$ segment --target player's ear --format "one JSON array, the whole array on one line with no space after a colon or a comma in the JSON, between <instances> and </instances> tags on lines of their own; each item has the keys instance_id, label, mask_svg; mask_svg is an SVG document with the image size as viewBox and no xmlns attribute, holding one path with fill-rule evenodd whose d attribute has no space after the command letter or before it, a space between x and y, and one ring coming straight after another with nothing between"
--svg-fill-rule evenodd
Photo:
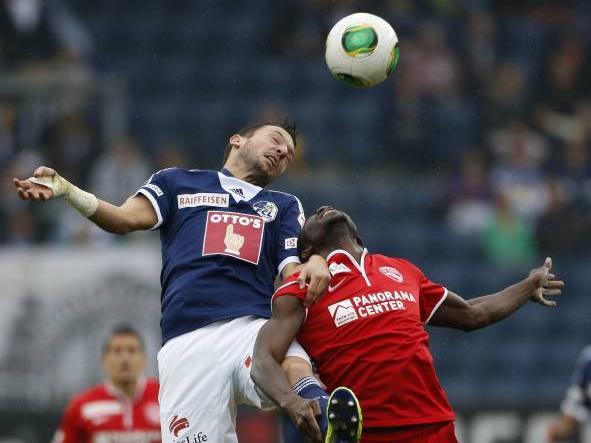
<instances>
[{"instance_id":1,"label":"player's ear","mask_svg":"<svg viewBox=\"0 0 591 443\"><path fill-rule=\"evenodd\" d=\"M238 134L235 134L230 137L229 142L233 147L237 147L237 148L241 147L244 142L244 137Z\"/></svg>"}]
</instances>

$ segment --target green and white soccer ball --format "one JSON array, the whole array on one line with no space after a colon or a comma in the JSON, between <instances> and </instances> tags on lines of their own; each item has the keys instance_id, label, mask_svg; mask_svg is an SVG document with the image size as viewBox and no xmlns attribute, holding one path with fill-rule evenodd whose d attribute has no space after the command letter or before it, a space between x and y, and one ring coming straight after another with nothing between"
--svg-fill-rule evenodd
<instances>
[{"instance_id":1,"label":"green and white soccer ball","mask_svg":"<svg viewBox=\"0 0 591 443\"><path fill-rule=\"evenodd\" d=\"M375 15L367 13L356 13L345 17L336 23L329 33L326 42L326 62L333 76L346 84L357 87L366 88L379 84L388 78L397 66L399 55L398 39L394 30L388 22Z\"/></svg>"}]
</instances>

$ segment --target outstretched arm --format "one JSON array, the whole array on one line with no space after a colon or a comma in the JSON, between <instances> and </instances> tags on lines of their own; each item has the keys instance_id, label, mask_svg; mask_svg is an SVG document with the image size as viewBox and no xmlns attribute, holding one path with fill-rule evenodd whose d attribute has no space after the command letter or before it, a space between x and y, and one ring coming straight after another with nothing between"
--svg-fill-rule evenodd
<instances>
[{"instance_id":1,"label":"outstretched arm","mask_svg":"<svg viewBox=\"0 0 591 443\"><path fill-rule=\"evenodd\" d=\"M314 400L308 400L298 396L293 390L281 366L288 349L300 328L305 318L305 310L301 303L295 296L282 296L274 300L272 317L260 330L254 347L253 364L251 371L251 377L257 386L276 403L285 410L300 431L304 432L313 442L322 442L321 432L315 417L320 414L319 403Z\"/></svg>"},{"instance_id":2,"label":"outstretched arm","mask_svg":"<svg viewBox=\"0 0 591 443\"><path fill-rule=\"evenodd\" d=\"M124 234L138 230L148 230L157 223L157 217L151 204L146 197L140 195L130 198L120 206L116 206L97 198L93 195L78 188L63 178L53 169L42 166L36 169L32 178L23 180L14 177L13 181L19 195L24 200L45 201L58 197L62 197L79 212L105 231L116 234Z\"/></svg>"},{"instance_id":3,"label":"outstretched arm","mask_svg":"<svg viewBox=\"0 0 591 443\"><path fill-rule=\"evenodd\" d=\"M555 306L556 302L546 300L546 296L559 295L564 284L561 280L556 280L554 275L550 273L552 265L552 260L547 258L544 265L531 271L527 278L496 293L467 301L458 295L450 292L442 305L436 312L430 321L430 325L446 327L470 331L488 326L507 318L529 300L534 301L545 306L551 307Z\"/></svg>"}]
</instances>

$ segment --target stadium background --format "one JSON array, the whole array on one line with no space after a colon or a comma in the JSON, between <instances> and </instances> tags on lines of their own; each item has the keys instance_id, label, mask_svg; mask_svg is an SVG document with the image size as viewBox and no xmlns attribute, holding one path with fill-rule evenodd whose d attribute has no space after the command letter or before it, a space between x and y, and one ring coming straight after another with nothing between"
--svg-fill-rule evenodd
<instances>
[{"instance_id":1,"label":"stadium background","mask_svg":"<svg viewBox=\"0 0 591 443\"><path fill-rule=\"evenodd\" d=\"M67 178L114 203L121 202L155 170L172 165L206 168L220 168L224 144L235 129L254 121L286 115L298 121L303 141L288 175L276 186L300 196L308 213L325 202L345 210L357 220L369 250L408 258L421 266L432 279L469 298L499 289L552 255L558 275L566 280L568 288L554 311L531 304L500 325L469 334L431 328L431 343L441 380L460 417L459 427L464 443L543 442L544 421L558 409L579 350L588 342L591 316L586 298L591 276L588 268L591 255L590 64L591 3L582 1L392 0L305 0L271 1L192 0L12 1L0 2L0 195L0 443L47 442L70 394L102 378L97 357L107 329L123 320L131 321L145 333L152 357L158 350L159 247L155 234L140 234L121 239L101 234L60 202L33 205L17 200L10 178L28 176L37 164L51 164ZM371 90L349 89L331 78L323 63L325 33L338 18L358 10L380 14L394 26L401 42L401 61L394 78ZM276 418L243 411L241 441L275 442ZM156 374L154 356L149 373Z\"/></svg>"}]
</instances>

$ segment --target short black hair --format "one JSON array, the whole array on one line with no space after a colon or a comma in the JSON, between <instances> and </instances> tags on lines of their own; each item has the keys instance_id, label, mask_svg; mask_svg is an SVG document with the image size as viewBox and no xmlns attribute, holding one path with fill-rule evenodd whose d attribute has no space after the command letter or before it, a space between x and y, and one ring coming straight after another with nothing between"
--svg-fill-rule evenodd
<instances>
[{"instance_id":1,"label":"short black hair","mask_svg":"<svg viewBox=\"0 0 591 443\"><path fill-rule=\"evenodd\" d=\"M121 324L114 327L109 334L105 340L103 346L103 354L105 354L109 349L110 342L113 337L118 336L132 336L136 338L140 344L141 350L144 351L145 349L144 341L140 333L132 326L128 324Z\"/></svg>"},{"instance_id":2,"label":"short black hair","mask_svg":"<svg viewBox=\"0 0 591 443\"><path fill-rule=\"evenodd\" d=\"M312 238L308 234L307 236L308 231L305 227L305 222L298 237L297 246L297 251L298 257L302 263L306 263L310 256L318 253L317 248L322 248L334 241L331 237L331 232L321 239L322 244L315 244ZM346 221L346 225L348 229L348 235L355 239L360 246L365 246L359 234L358 228L354 221L345 213Z\"/></svg>"},{"instance_id":3,"label":"short black hair","mask_svg":"<svg viewBox=\"0 0 591 443\"><path fill-rule=\"evenodd\" d=\"M249 137L259 129L265 126L275 126L280 127L286 131L292 138L294 145L294 149L297 145L297 140L298 132L297 125L293 120L286 119L275 121L268 121L252 124L242 128L235 134L245 137ZM224 151L223 164L225 164L229 156L232 149L232 144L228 142Z\"/></svg>"}]
</instances>

